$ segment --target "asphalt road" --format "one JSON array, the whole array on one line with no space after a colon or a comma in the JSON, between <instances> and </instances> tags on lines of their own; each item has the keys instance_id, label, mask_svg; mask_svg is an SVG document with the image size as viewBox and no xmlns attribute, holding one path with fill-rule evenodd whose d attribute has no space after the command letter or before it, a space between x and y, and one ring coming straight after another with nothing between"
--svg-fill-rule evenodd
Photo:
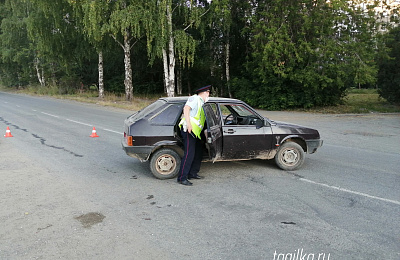
<instances>
[{"instance_id":1,"label":"asphalt road","mask_svg":"<svg viewBox=\"0 0 400 260\"><path fill-rule=\"evenodd\" d=\"M132 112L76 102L1 93L0 94L0 143L0 259L292 259L400 259L400 114L330 115L289 112L259 112L274 120L295 123L318 128L325 145L315 154L308 155L302 168L295 172L286 172L277 168L273 161L254 161L203 163L201 173L206 179L196 180L193 187L181 186L173 180L158 180L151 176L148 164L127 156L121 148L123 120ZM7 125L11 130L12 138L3 138ZM98 138L90 138L93 126L97 129Z\"/></svg>"}]
</instances>

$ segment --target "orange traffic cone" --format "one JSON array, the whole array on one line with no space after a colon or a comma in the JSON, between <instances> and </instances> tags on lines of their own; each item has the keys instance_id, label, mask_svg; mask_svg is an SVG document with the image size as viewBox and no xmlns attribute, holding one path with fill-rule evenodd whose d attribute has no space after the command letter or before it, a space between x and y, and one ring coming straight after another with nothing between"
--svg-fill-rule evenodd
<instances>
[{"instance_id":1,"label":"orange traffic cone","mask_svg":"<svg viewBox=\"0 0 400 260\"><path fill-rule=\"evenodd\" d=\"M92 135L91 133L90 137L95 138L95 137L99 137L96 132L95 126L94 128L93 126Z\"/></svg>"},{"instance_id":2,"label":"orange traffic cone","mask_svg":"<svg viewBox=\"0 0 400 260\"><path fill-rule=\"evenodd\" d=\"M10 130L8 126L7 125L6 134L5 133L4 137L13 137Z\"/></svg>"}]
</instances>

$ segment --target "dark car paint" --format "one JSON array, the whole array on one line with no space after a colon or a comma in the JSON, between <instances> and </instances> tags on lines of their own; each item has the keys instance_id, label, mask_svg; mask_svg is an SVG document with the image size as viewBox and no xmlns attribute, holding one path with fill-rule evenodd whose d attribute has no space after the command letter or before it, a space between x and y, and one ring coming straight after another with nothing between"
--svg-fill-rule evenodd
<instances>
[{"instance_id":1,"label":"dark car paint","mask_svg":"<svg viewBox=\"0 0 400 260\"><path fill-rule=\"evenodd\" d=\"M271 128L267 126L263 127L257 129L254 125L247 125L243 126L239 125L233 126L222 126L223 138L223 150L222 148L223 159L227 160L232 159L253 159L257 158L262 159L269 159L270 150L272 149L272 134Z\"/></svg>"},{"instance_id":2,"label":"dark car paint","mask_svg":"<svg viewBox=\"0 0 400 260\"><path fill-rule=\"evenodd\" d=\"M322 145L318 131L314 129L286 123L272 121L259 115L256 111L242 101L234 99L220 98L210 98L204 107L206 112L207 121L211 120L211 116L216 121L217 125L209 126L208 124L207 131L206 145L209 153L206 153L204 160L210 159L214 161L231 160L264 159L270 159L274 158L278 147L283 143L289 139L295 141L300 144L305 152L312 153ZM189 97L179 97L175 98L161 98L156 102L165 102L156 109L143 116L140 112L132 115L125 120L124 138L122 142L123 149L129 156L137 158L141 161L147 161L154 152L163 147L168 147L176 151L179 155L183 155L182 144L177 124L182 112L182 108ZM206 109L207 105L212 103L230 105L228 104L244 106L257 116L261 123L257 122L258 125L224 125L222 120L218 120L219 116L210 114L212 110ZM179 107L175 120L167 125L152 124L152 120L171 104ZM127 136L132 136L133 140L133 146L127 145ZM139 114L141 118L137 119Z\"/></svg>"}]
</instances>

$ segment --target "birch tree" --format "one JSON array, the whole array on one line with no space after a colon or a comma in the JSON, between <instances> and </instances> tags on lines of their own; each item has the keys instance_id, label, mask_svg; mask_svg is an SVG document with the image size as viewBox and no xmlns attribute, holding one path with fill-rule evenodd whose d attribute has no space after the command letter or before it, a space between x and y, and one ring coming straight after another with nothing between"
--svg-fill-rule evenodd
<instances>
[{"instance_id":1,"label":"birch tree","mask_svg":"<svg viewBox=\"0 0 400 260\"><path fill-rule=\"evenodd\" d=\"M80 12L83 20L84 31L96 48L98 55L99 87L99 97L103 97L104 93L103 68L103 49L105 46L107 37L111 37L122 48L124 55L124 61L125 75L124 84L126 100L131 101L133 97L133 85L131 59L131 50L135 44L144 34L143 26L147 23L145 18L147 17L143 7L146 3L145 1L135 0L117 0L109 1L87 0L69 0L71 5L75 5L76 9Z\"/></svg>"},{"instance_id":2,"label":"birch tree","mask_svg":"<svg viewBox=\"0 0 400 260\"><path fill-rule=\"evenodd\" d=\"M214 63L210 68L225 68L222 73L221 78L225 78L226 84L228 90L228 94L232 99L232 95L230 87L230 82L231 78L230 74L230 58L231 60L230 52L231 44L230 35L232 23L232 15L234 6L236 1L230 0L213 0L210 6L212 10L212 15L210 15L210 25L213 32L211 39L211 47L214 56L219 57L214 59ZM223 95L223 89L221 85L221 95ZM216 72L211 71L212 76ZM219 61L221 64L214 64Z\"/></svg>"},{"instance_id":3,"label":"birch tree","mask_svg":"<svg viewBox=\"0 0 400 260\"><path fill-rule=\"evenodd\" d=\"M189 29L198 28L203 15L209 11L200 2L191 0L190 1L182 0L177 1L167 0L153 0L153 11L154 16L153 23L154 28L149 32L150 41L153 45L154 50L149 51L156 56L162 58L163 62L165 91L169 97L175 96L175 89L176 79L175 72L177 63L183 67L187 66L189 67L194 63L194 59L196 47L196 42L194 38L189 32ZM179 20L179 23L174 21L174 19Z\"/></svg>"},{"instance_id":4,"label":"birch tree","mask_svg":"<svg viewBox=\"0 0 400 260\"><path fill-rule=\"evenodd\" d=\"M109 2L111 14L108 23L103 28L105 32L110 33L111 37L118 43L123 50L124 54L125 76L124 82L126 99L131 101L133 97L133 86L131 60L131 50L138 40L145 35L144 26L149 23L149 16L144 7L147 3L146 1L136 0L114 0L116 1Z\"/></svg>"},{"instance_id":5,"label":"birch tree","mask_svg":"<svg viewBox=\"0 0 400 260\"><path fill-rule=\"evenodd\" d=\"M79 23L78 23L71 6L67 0L55 0L51 1L43 0L30 0L26 2L33 6L31 11L26 19L28 36L35 49L35 52L40 62L38 65L47 65L47 74L51 75L53 85L59 87L59 94L75 91L79 87L82 80L82 75L78 72L85 60L92 54L90 46L79 29Z\"/></svg>"},{"instance_id":6,"label":"birch tree","mask_svg":"<svg viewBox=\"0 0 400 260\"><path fill-rule=\"evenodd\" d=\"M166 24L167 44L162 49L163 62L164 72L164 79L165 89L167 93L168 97L173 97L175 94L175 62L174 39L172 33L172 15L171 6L168 2L165 7ZM168 53L166 52L168 48Z\"/></svg>"},{"instance_id":7,"label":"birch tree","mask_svg":"<svg viewBox=\"0 0 400 260\"><path fill-rule=\"evenodd\" d=\"M104 98L104 76L103 49L107 47L107 39L109 36L106 32L104 28L110 16L109 5L106 1L84 0L69 0L75 11L76 15L82 24L84 33L88 38L90 42L94 45L98 54L98 86L99 98Z\"/></svg>"}]
</instances>

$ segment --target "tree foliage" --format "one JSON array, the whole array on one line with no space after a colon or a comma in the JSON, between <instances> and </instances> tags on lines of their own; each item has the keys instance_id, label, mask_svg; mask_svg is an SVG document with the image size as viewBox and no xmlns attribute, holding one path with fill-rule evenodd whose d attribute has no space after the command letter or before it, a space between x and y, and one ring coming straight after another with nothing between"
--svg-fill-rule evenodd
<instances>
[{"instance_id":1,"label":"tree foliage","mask_svg":"<svg viewBox=\"0 0 400 260\"><path fill-rule=\"evenodd\" d=\"M302 2L293 0L289 1L277 0L275 1L258 1L254 7L255 13L250 21L249 30L252 37L250 41L252 52L246 64L247 75L237 79L235 85L236 92L241 94L250 93L246 98L249 103L270 109L280 109L290 107L311 107L337 104L343 96L346 88L351 86L362 80L366 83L374 80L376 76L376 70L369 60L373 59L373 42L365 36L371 36L371 30L361 27L367 23L365 16L359 15L343 1L332 1L328 3L323 0Z\"/></svg>"},{"instance_id":2,"label":"tree foliage","mask_svg":"<svg viewBox=\"0 0 400 260\"><path fill-rule=\"evenodd\" d=\"M50 2L45 0L24 0L31 4L32 8L26 18L27 24L26 28L35 54L35 59L41 64L43 71L43 77L51 79L48 82L53 85L59 86L60 93L67 93L72 92L80 86L80 82L87 79L86 74L88 69L85 65L95 52L79 29L79 24L74 14L73 10L66 0L55 0Z\"/></svg>"},{"instance_id":3,"label":"tree foliage","mask_svg":"<svg viewBox=\"0 0 400 260\"><path fill-rule=\"evenodd\" d=\"M21 86L31 83L30 77L33 72L33 56L34 54L31 48L26 29L26 17L29 10L29 5L25 6L21 0L5 0L0 7L1 30L0 39L0 68L1 74L0 76L3 84L14 86Z\"/></svg>"},{"instance_id":4,"label":"tree foliage","mask_svg":"<svg viewBox=\"0 0 400 260\"><path fill-rule=\"evenodd\" d=\"M105 91L124 93L129 101L134 93L166 93L170 96L180 93L186 94L201 86L212 84L216 95L240 98L257 107L272 109L334 105L339 103L349 87L378 86L384 98L394 96L387 78L395 80L396 62L396 30L392 30L391 37L383 37L380 30L389 30L399 16L397 10L391 10L390 22L376 7L385 5L386 1L375 1L368 4L360 0L317 0L309 1L287 0L188 0L53 0L0 0L0 81L7 86L23 86L40 82L41 86L51 84L59 87L61 93L77 90L83 85L104 85ZM379 39L385 39L384 44Z\"/></svg>"},{"instance_id":5,"label":"tree foliage","mask_svg":"<svg viewBox=\"0 0 400 260\"><path fill-rule=\"evenodd\" d=\"M393 103L400 104L400 40L400 26L390 31L390 32L385 38L385 47L387 47L390 53L386 56L381 57L379 61L379 70L378 83L380 87L379 93L381 97L382 97Z\"/></svg>"}]
</instances>

